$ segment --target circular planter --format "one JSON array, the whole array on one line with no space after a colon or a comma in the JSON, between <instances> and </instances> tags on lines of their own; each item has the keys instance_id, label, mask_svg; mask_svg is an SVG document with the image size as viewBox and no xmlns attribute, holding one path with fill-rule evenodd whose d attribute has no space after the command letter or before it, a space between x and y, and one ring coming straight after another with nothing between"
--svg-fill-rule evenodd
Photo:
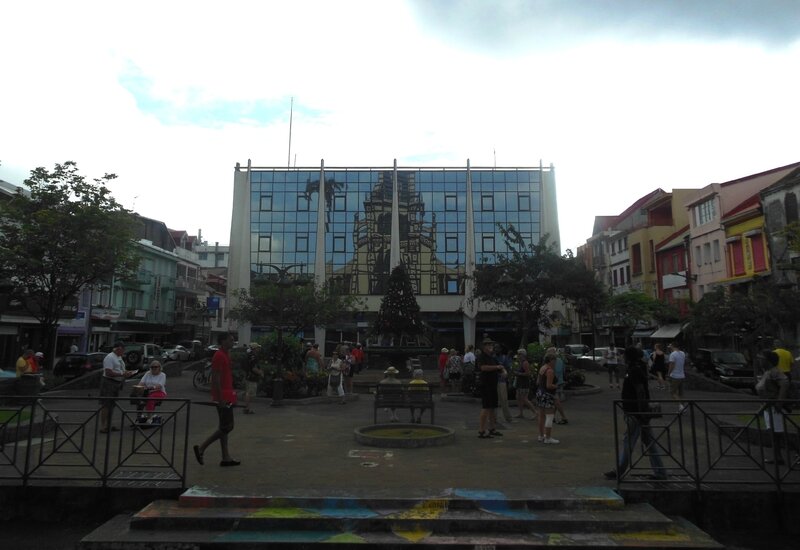
<instances>
[{"instance_id":1,"label":"circular planter","mask_svg":"<svg viewBox=\"0 0 800 550\"><path fill-rule=\"evenodd\" d=\"M442 426L415 424L403 424L394 423L390 424L379 424L358 428L354 432L355 439L358 443L370 446L393 448L416 448L446 445L452 442L455 436L454 430Z\"/></svg>"}]
</instances>

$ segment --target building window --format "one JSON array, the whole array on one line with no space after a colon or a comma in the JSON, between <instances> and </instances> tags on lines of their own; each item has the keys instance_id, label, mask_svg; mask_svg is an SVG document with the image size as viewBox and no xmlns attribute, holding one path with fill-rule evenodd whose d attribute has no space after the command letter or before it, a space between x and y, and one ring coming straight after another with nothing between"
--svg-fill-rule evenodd
<instances>
[{"instance_id":1,"label":"building window","mask_svg":"<svg viewBox=\"0 0 800 550\"><path fill-rule=\"evenodd\" d=\"M641 251L641 247L640 243L637 243L632 246L632 254L631 262L633 266L632 270L634 275L640 275L642 272L642 268L641 261L642 263Z\"/></svg>"},{"instance_id":2,"label":"building window","mask_svg":"<svg viewBox=\"0 0 800 550\"><path fill-rule=\"evenodd\" d=\"M296 252L308 252L308 235L297 235L296 240Z\"/></svg>"},{"instance_id":3,"label":"building window","mask_svg":"<svg viewBox=\"0 0 800 550\"><path fill-rule=\"evenodd\" d=\"M458 278L448 277L446 283L446 294L459 294L458 282Z\"/></svg>"},{"instance_id":4,"label":"building window","mask_svg":"<svg viewBox=\"0 0 800 550\"><path fill-rule=\"evenodd\" d=\"M482 211L494 211L494 204L493 195L485 194L481 196L481 207Z\"/></svg>"},{"instance_id":5,"label":"building window","mask_svg":"<svg viewBox=\"0 0 800 550\"><path fill-rule=\"evenodd\" d=\"M615 270L613 270L613 286L618 286L618 278L617 271Z\"/></svg>"},{"instance_id":6,"label":"building window","mask_svg":"<svg viewBox=\"0 0 800 550\"><path fill-rule=\"evenodd\" d=\"M797 198L795 194L790 192L785 195L784 204L786 223L789 224L798 221L798 207Z\"/></svg>"},{"instance_id":7,"label":"building window","mask_svg":"<svg viewBox=\"0 0 800 550\"><path fill-rule=\"evenodd\" d=\"M631 269L630 265L626 266L625 267L626 276L626 280L629 284L630 283L631 277Z\"/></svg>"},{"instance_id":8,"label":"building window","mask_svg":"<svg viewBox=\"0 0 800 550\"><path fill-rule=\"evenodd\" d=\"M695 247L695 257L697 267L702 266L702 259L701 248L698 244Z\"/></svg>"},{"instance_id":9,"label":"building window","mask_svg":"<svg viewBox=\"0 0 800 550\"><path fill-rule=\"evenodd\" d=\"M309 211L309 202L308 197L304 194L298 194L296 203L297 205L297 211Z\"/></svg>"},{"instance_id":10,"label":"building window","mask_svg":"<svg viewBox=\"0 0 800 550\"><path fill-rule=\"evenodd\" d=\"M612 241L610 245L611 249L611 255L615 255L615 243Z\"/></svg>"},{"instance_id":11,"label":"building window","mask_svg":"<svg viewBox=\"0 0 800 550\"><path fill-rule=\"evenodd\" d=\"M206 252L202 252L198 253L198 259L201 260L207 260L208 258L208 253Z\"/></svg>"},{"instance_id":12,"label":"building window","mask_svg":"<svg viewBox=\"0 0 800 550\"><path fill-rule=\"evenodd\" d=\"M713 241L713 260L715 263L720 261L721 259L720 245L720 241L717 239Z\"/></svg>"},{"instance_id":13,"label":"building window","mask_svg":"<svg viewBox=\"0 0 800 550\"><path fill-rule=\"evenodd\" d=\"M445 211L457 211L457 199L456 195L452 194L447 194L449 195L445 195Z\"/></svg>"},{"instance_id":14,"label":"building window","mask_svg":"<svg viewBox=\"0 0 800 550\"><path fill-rule=\"evenodd\" d=\"M745 274L744 258L741 239L730 243L732 276L740 276Z\"/></svg>"},{"instance_id":15,"label":"building window","mask_svg":"<svg viewBox=\"0 0 800 550\"><path fill-rule=\"evenodd\" d=\"M333 210L336 211L346 211L346 195L335 195L334 199Z\"/></svg>"},{"instance_id":16,"label":"building window","mask_svg":"<svg viewBox=\"0 0 800 550\"><path fill-rule=\"evenodd\" d=\"M258 247L258 252L271 252L271 236L259 236Z\"/></svg>"},{"instance_id":17,"label":"building window","mask_svg":"<svg viewBox=\"0 0 800 550\"><path fill-rule=\"evenodd\" d=\"M272 211L272 195L260 195L260 211Z\"/></svg>"},{"instance_id":18,"label":"building window","mask_svg":"<svg viewBox=\"0 0 800 550\"><path fill-rule=\"evenodd\" d=\"M654 244L654 240L649 240L649 271L652 273L656 271L656 260Z\"/></svg>"},{"instance_id":19,"label":"building window","mask_svg":"<svg viewBox=\"0 0 800 550\"><path fill-rule=\"evenodd\" d=\"M703 246L703 253L704 263L707 264L711 264L712 262L711 251L711 247L710 243L704 243Z\"/></svg>"},{"instance_id":20,"label":"building window","mask_svg":"<svg viewBox=\"0 0 800 550\"><path fill-rule=\"evenodd\" d=\"M458 238L457 234L446 234L445 241L445 252L458 252Z\"/></svg>"},{"instance_id":21,"label":"building window","mask_svg":"<svg viewBox=\"0 0 800 550\"><path fill-rule=\"evenodd\" d=\"M701 203L694 207L695 226L700 226L710 222L715 218L715 210L714 197Z\"/></svg>"},{"instance_id":22,"label":"building window","mask_svg":"<svg viewBox=\"0 0 800 550\"><path fill-rule=\"evenodd\" d=\"M495 252L495 246L494 235L482 235L482 252Z\"/></svg>"},{"instance_id":23,"label":"building window","mask_svg":"<svg viewBox=\"0 0 800 550\"><path fill-rule=\"evenodd\" d=\"M333 236L333 252L345 252L345 236Z\"/></svg>"},{"instance_id":24,"label":"building window","mask_svg":"<svg viewBox=\"0 0 800 550\"><path fill-rule=\"evenodd\" d=\"M530 194L518 194L518 211L530 211Z\"/></svg>"},{"instance_id":25,"label":"building window","mask_svg":"<svg viewBox=\"0 0 800 550\"><path fill-rule=\"evenodd\" d=\"M766 256L764 248L764 243L763 234L760 233L749 237L752 251L753 261L753 268L755 272L762 272L767 269L766 260Z\"/></svg>"}]
</instances>

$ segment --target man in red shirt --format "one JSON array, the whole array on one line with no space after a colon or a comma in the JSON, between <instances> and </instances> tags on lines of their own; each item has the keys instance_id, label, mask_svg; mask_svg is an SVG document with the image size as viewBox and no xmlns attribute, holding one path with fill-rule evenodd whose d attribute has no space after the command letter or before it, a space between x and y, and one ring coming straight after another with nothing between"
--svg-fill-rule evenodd
<instances>
[{"instance_id":1,"label":"man in red shirt","mask_svg":"<svg viewBox=\"0 0 800 550\"><path fill-rule=\"evenodd\" d=\"M222 333L218 339L219 349L214 355L212 359L211 386L211 397L217 404L219 423L217 430L200 445L193 446L195 456L199 464L204 465L203 454L207 447L217 440L220 441L222 456L221 467L240 466L240 461L235 460L230 456L228 446L228 435L234 428L233 406L237 400L236 392L234 391L229 351L233 344L233 337L228 333Z\"/></svg>"},{"instance_id":2,"label":"man in red shirt","mask_svg":"<svg viewBox=\"0 0 800 550\"><path fill-rule=\"evenodd\" d=\"M355 372L359 373L363 370L364 366L364 354L361 343L357 343L353 349L352 354L354 358L354 362Z\"/></svg>"}]
</instances>

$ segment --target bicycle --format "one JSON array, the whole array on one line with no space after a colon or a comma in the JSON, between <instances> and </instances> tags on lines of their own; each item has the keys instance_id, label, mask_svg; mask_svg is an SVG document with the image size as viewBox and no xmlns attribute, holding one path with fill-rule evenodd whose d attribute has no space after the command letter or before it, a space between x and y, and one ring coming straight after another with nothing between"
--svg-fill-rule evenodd
<instances>
[{"instance_id":1,"label":"bicycle","mask_svg":"<svg viewBox=\"0 0 800 550\"><path fill-rule=\"evenodd\" d=\"M211 361L206 361L204 366L196 371L193 377L193 386L197 389L203 391L207 391L210 389L211 373Z\"/></svg>"}]
</instances>

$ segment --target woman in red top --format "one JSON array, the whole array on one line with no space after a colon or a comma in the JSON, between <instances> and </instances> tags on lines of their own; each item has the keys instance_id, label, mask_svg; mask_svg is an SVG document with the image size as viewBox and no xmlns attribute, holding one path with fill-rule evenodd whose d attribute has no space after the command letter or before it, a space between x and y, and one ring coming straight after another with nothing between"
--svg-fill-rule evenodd
<instances>
[{"instance_id":1,"label":"woman in red top","mask_svg":"<svg viewBox=\"0 0 800 550\"><path fill-rule=\"evenodd\" d=\"M195 445L193 448L196 459L200 465L204 464L203 454L207 447L217 440L220 441L222 456L221 467L239 466L240 461L234 460L229 453L228 444L228 435L234 428L233 406L237 402L237 397L233 387L233 383L229 351L233 344L232 336L226 332L219 336L218 341L220 348L214 355L212 359L211 386L211 392L212 400L216 402L219 421L218 429L200 445Z\"/></svg>"},{"instance_id":2,"label":"woman in red top","mask_svg":"<svg viewBox=\"0 0 800 550\"><path fill-rule=\"evenodd\" d=\"M442 348L438 360L438 364L440 377L440 381L441 391L444 393L447 389L447 381L445 378L446 367L449 357L449 348Z\"/></svg>"}]
</instances>

